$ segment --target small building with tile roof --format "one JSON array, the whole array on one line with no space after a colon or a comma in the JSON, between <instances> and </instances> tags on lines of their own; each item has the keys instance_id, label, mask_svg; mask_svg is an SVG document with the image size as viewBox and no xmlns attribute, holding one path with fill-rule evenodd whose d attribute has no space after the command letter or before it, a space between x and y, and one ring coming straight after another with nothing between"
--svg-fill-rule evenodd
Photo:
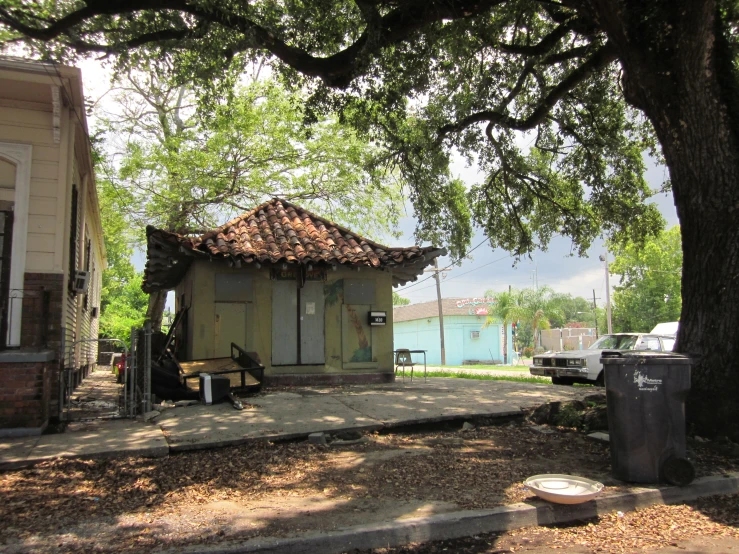
<instances>
[{"instance_id":1,"label":"small building with tile roof","mask_svg":"<svg viewBox=\"0 0 739 554\"><path fill-rule=\"evenodd\" d=\"M512 360L512 341L510 324L504 329L502 323L498 321L485 325L488 318L490 304L495 303L495 298L483 297L441 299L444 321L444 335L446 364L452 366L466 365L472 363L503 363L504 359ZM437 301L426 302L394 307L393 312L394 348L404 348L412 350L426 350L427 361L428 365L441 365L439 306ZM503 356L503 332L508 334L508 357Z\"/></svg>"},{"instance_id":2,"label":"small building with tile roof","mask_svg":"<svg viewBox=\"0 0 739 554\"><path fill-rule=\"evenodd\" d=\"M258 354L265 367L265 384L304 384L382 382L394 379L393 348L392 288L417 279L436 257L446 255L444 248L422 247L391 248L372 241L286 200L275 198L198 237L188 237L147 226L147 259L143 289L149 293L174 289L177 310L187 309L180 328L175 333L175 354L182 361L227 357L232 342ZM370 312L386 313L385 325L370 325Z\"/></svg>"}]
</instances>

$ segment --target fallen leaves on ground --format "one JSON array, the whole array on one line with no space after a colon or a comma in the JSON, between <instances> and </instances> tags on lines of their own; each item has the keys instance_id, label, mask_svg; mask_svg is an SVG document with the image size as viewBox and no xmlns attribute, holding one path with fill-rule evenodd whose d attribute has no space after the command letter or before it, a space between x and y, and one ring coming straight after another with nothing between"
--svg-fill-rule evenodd
<instances>
[{"instance_id":1,"label":"fallen leaves on ground","mask_svg":"<svg viewBox=\"0 0 739 554\"><path fill-rule=\"evenodd\" d=\"M671 546L679 548L679 542L700 537L731 537L739 540L739 494L727 496L716 496L678 505L658 505L625 513L617 512L603 515L596 519L563 526L547 526L523 528L500 534L486 534L465 538L366 551L353 551L357 554L428 554L442 552L453 552L457 554L499 554L505 552L535 553L546 552L578 552L618 554L652 551Z\"/></svg>"},{"instance_id":2,"label":"fallen leaves on ground","mask_svg":"<svg viewBox=\"0 0 739 554\"><path fill-rule=\"evenodd\" d=\"M609 483L610 460L607 445L587 440L582 434L562 429L545 435L523 421L504 425L480 427L469 431L454 430L400 434L373 434L368 442L333 449L300 442L284 443L253 442L236 447L176 454L162 459L60 460L46 462L29 469L0 473L0 522L0 546L43 550L51 546L58 552L146 552L156 548L247 538L263 534L288 534L301 528L311 512L301 513L302 520L281 506L294 497L333 502L331 510L321 517L329 519L359 513L380 502L451 503L459 509L491 508L532 498L521 482L536 473L574 473ZM240 512L274 510L274 515L253 528L243 524L236 533L230 514L213 513L212 506L220 501ZM738 464L701 446L698 450L699 469L704 472L736 471Z\"/></svg>"}]
</instances>

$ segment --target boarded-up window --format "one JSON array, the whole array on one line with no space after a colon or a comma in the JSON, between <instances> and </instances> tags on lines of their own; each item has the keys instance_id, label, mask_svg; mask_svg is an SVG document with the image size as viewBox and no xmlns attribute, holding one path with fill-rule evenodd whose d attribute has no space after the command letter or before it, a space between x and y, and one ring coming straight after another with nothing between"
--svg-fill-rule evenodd
<instances>
[{"instance_id":1,"label":"boarded-up window","mask_svg":"<svg viewBox=\"0 0 739 554\"><path fill-rule=\"evenodd\" d=\"M215 279L215 302L248 302L253 300L253 281L252 276L241 273L228 273L224 274L216 274Z\"/></svg>"},{"instance_id":2,"label":"boarded-up window","mask_svg":"<svg viewBox=\"0 0 739 554\"><path fill-rule=\"evenodd\" d=\"M344 303L353 305L357 304L362 305L368 305L375 304L375 280L348 279L344 279Z\"/></svg>"}]
</instances>

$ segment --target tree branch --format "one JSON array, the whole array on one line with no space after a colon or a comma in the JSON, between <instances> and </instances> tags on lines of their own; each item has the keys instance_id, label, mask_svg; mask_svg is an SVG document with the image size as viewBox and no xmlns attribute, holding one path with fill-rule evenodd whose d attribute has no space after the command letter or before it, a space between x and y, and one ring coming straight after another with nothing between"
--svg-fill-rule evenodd
<instances>
[{"instance_id":1,"label":"tree branch","mask_svg":"<svg viewBox=\"0 0 739 554\"><path fill-rule=\"evenodd\" d=\"M495 46L503 52L511 54L518 54L530 57L535 56L541 56L549 52L572 28L570 22L559 25L535 45L519 45L513 44L499 43Z\"/></svg>"},{"instance_id":2,"label":"tree branch","mask_svg":"<svg viewBox=\"0 0 739 554\"><path fill-rule=\"evenodd\" d=\"M438 132L438 140L442 140L448 134L462 131L468 127L480 122L488 122L505 127L509 129L523 131L532 129L544 121L546 117L558 101L584 81L594 73L606 67L616 59L615 52L608 43L596 50L591 58L575 69L562 81L549 92L531 112L526 118L515 118L502 111L494 111L488 110L475 113L455 123L446 125L440 128Z\"/></svg>"},{"instance_id":3,"label":"tree branch","mask_svg":"<svg viewBox=\"0 0 739 554\"><path fill-rule=\"evenodd\" d=\"M370 17L374 24L367 24L361 36L347 48L326 57L315 57L305 50L288 44L270 30L244 15L224 10L217 3L209 5L207 9L186 0L90 0L85 6L51 23L46 27L35 27L22 22L31 16L25 12L0 8L0 22L32 39L47 41L68 36L67 44L84 52L97 51L108 53L116 51L119 46L89 43L74 37L74 29L102 15L111 16L129 14L136 11L152 12L170 10L188 14L202 21L212 22L243 36L230 53L251 48L260 48L268 51L284 63L303 74L320 78L329 86L343 88L349 85L368 55L388 46L401 42L426 25L446 20L476 16L508 0L414 0L400 3L396 8L379 18L373 15L368 2L357 2L365 18ZM180 38L193 31L189 29L162 29L132 38L125 44L127 48Z\"/></svg>"}]
</instances>

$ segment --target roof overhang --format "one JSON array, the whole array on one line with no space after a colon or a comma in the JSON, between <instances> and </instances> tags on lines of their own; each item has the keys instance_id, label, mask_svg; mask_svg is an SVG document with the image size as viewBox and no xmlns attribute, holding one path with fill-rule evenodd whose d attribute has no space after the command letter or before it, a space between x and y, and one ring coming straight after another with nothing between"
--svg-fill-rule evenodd
<instances>
[{"instance_id":1,"label":"roof overhang","mask_svg":"<svg viewBox=\"0 0 739 554\"><path fill-rule=\"evenodd\" d=\"M193 239L155 228L148 225L146 229L147 241L147 258L143 288L146 293L174 289L181 282L194 260L198 259L219 261L235 267L242 267L241 259L228 256L214 256L195 247ZM435 259L448 253L445 248L425 247L420 255L406 261L394 263L391 267L375 268L367 265L368 269L392 272L392 286L402 286L409 282L417 280L423 273L425 268L433 264ZM257 267L277 265L281 266L284 262L274 264L267 261L245 264ZM361 267L354 264L339 264L332 262L325 262L326 267L337 266L344 266L354 269ZM291 262L287 265L308 265L310 262Z\"/></svg>"}]
</instances>

